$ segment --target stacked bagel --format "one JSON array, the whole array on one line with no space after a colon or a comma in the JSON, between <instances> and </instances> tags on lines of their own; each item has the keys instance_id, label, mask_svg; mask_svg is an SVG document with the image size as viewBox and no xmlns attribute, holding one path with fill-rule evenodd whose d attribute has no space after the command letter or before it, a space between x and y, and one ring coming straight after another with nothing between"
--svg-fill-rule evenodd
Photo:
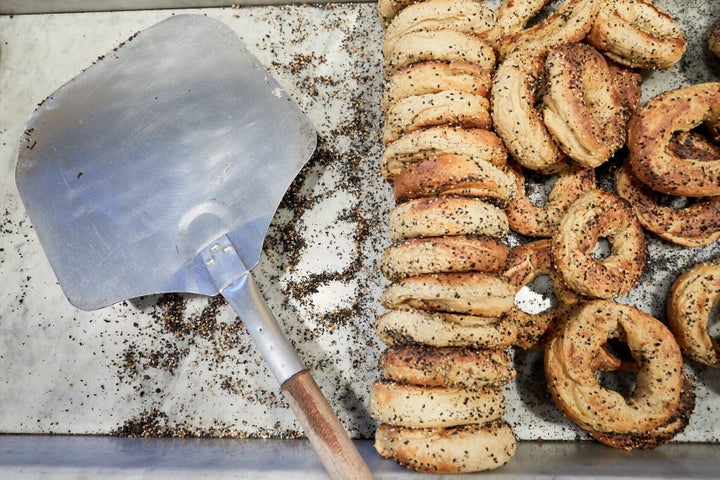
<instances>
[{"instance_id":1,"label":"stacked bagel","mask_svg":"<svg viewBox=\"0 0 720 480\"><path fill-rule=\"evenodd\" d=\"M391 243L382 256L381 269L389 283L380 301L388 311L377 319L376 332L388 347L379 360L381 378L371 387L371 414L379 423L375 445L380 454L414 470L441 473L485 470L500 467L513 456L517 444L512 429L502 418L505 405L502 387L515 376L507 348L545 349L545 371L552 397L564 413L602 443L621 448L651 448L667 441L683 429L694 404L692 385L682 369L677 345L665 326L642 316L642 323L626 319L638 313L612 300L628 293L640 278L646 255L642 224L626 200L596 186L595 171L628 144L627 124L639 106L642 77L638 69L669 68L681 58L686 40L667 14L647 0L568 0L555 12L529 29L525 27L549 2L545 0L505 0L495 12L479 0L380 0L377 7L385 32L383 46L385 86L381 105L385 116L380 172L393 186L396 203L388 218ZM608 395L619 405L627 401L630 418L642 399L650 411L656 400L666 404L645 423L626 418L605 424L597 418L585 419L565 394L573 388L562 363L575 340L588 344L581 375L632 368L649 377L659 372L642 358L621 359L604 346L608 338L620 339L666 357L662 372L672 374L671 392L638 391L638 399L609 394L596 383L582 393ZM540 275L550 276L559 305L539 314L528 314L515 305L516 293ZM557 178L545 204L539 207L526 193L527 174ZM585 339L587 319L606 322L610 329L594 328L596 337ZM510 229L528 239L512 249L504 242ZM594 250L601 238L610 242L610 254L600 259ZM593 315L588 304L606 313ZM656 333L662 342L645 341Z\"/></svg>"},{"instance_id":2,"label":"stacked bagel","mask_svg":"<svg viewBox=\"0 0 720 480\"><path fill-rule=\"evenodd\" d=\"M515 288L501 274L509 249L502 240L509 228L504 209L516 193L517 182L506 166L507 152L501 140L492 130L489 94L496 57L490 38L496 33L495 14L483 2L472 0L432 0L417 3L379 2L379 11L386 30L383 44L385 87L382 102L385 120L382 136L385 148L380 167L382 174L393 185L396 204L389 217L390 247L383 253L381 271L390 282L380 301L389 311L376 320L376 330L387 348L378 362L382 378L371 386L371 414L379 423L374 444L379 453L413 470L438 473L458 473L493 469L504 465L515 453L516 439L511 426L503 419L505 399L502 387L516 376L508 348L515 342L515 323L502 316L514 306Z\"/></svg>"}]
</instances>

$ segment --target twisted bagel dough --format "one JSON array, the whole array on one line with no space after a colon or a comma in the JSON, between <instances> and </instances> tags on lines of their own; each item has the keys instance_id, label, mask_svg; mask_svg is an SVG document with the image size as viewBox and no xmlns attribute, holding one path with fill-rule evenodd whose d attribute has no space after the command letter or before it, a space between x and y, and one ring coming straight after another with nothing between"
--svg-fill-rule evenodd
<instances>
[{"instance_id":1,"label":"twisted bagel dough","mask_svg":"<svg viewBox=\"0 0 720 480\"><path fill-rule=\"evenodd\" d=\"M375 437L375 448L382 457L393 459L404 467L418 472L435 473L468 473L496 469L507 463L515 454L517 443L512 427L503 420L498 420L491 423L432 429L412 429L383 424L379 425Z\"/></svg>"},{"instance_id":2,"label":"twisted bagel dough","mask_svg":"<svg viewBox=\"0 0 720 480\"><path fill-rule=\"evenodd\" d=\"M669 242L688 247L706 246L714 242L720 237L720 197L713 197L701 199L685 208L679 209L661 205L659 196L635 177L628 165L624 165L615 172L615 188L618 195L630 204L643 227Z\"/></svg>"},{"instance_id":3,"label":"twisted bagel dough","mask_svg":"<svg viewBox=\"0 0 720 480\"><path fill-rule=\"evenodd\" d=\"M407 6L396 14L386 29L382 45L382 54L387 57L395 48L395 44L400 38L413 32L448 29L476 36L482 38L495 27L495 14L484 2L473 0L428 0Z\"/></svg>"},{"instance_id":4,"label":"twisted bagel dough","mask_svg":"<svg viewBox=\"0 0 720 480\"><path fill-rule=\"evenodd\" d=\"M397 13L411 5L425 0L378 0L377 5L377 10L381 25L385 29L387 28L397 14Z\"/></svg>"},{"instance_id":5,"label":"twisted bagel dough","mask_svg":"<svg viewBox=\"0 0 720 480\"><path fill-rule=\"evenodd\" d=\"M409 96L399 101L387 112L381 139L385 145L395 141L401 136L423 128L443 125L447 125L465 128L476 128L487 129L491 127L492 122L489 110L489 100L483 96L458 90L444 90L440 92Z\"/></svg>"},{"instance_id":6,"label":"twisted bagel dough","mask_svg":"<svg viewBox=\"0 0 720 480\"><path fill-rule=\"evenodd\" d=\"M504 0L498 7L495 13L496 21L496 27L493 33L493 37L496 41L503 36L508 34L520 32L545 6L549 4L553 0Z\"/></svg>"},{"instance_id":7,"label":"twisted bagel dough","mask_svg":"<svg viewBox=\"0 0 720 480\"><path fill-rule=\"evenodd\" d=\"M441 61L446 62L463 61L477 64L480 68L486 71L492 71L494 67L496 58L493 48L485 41L478 37L473 35L449 29L439 29L441 30L421 31L411 32L399 38L394 42L392 50L384 57L385 63L383 70L384 78L389 78L392 74L400 69L413 64L429 61Z\"/></svg>"},{"instance_id":8,"label":"twisted bagel dough","mask_svg":"<svg viewBox=\"0 0 720 480\"><path fill-rule=\"evenodd\" d=\"M570 206L562 220L558 230L552 239L552 252L555 265L567 284L578 293L595 298L610 298L627 294L640 277L645 262L646 254L643 232L640 225L631 208L620 197L598 189L584 193ZM600 238L606 238L610 244L611 250L610 255L603 259L596 259L591 252Z\"/></svg>"},{"instance_id":9,"label":"twisted bagel dough","mask_svg":"<svg viewBox=\"0 0 720 480\"><path fill-rule=\"evenodd\" d=\"M710 160L704 159L684 158L672 152L668 147L676 134L689 131L706 122L716 126L720 120L720 83L710 82L685 87L663 93L649 100L637 110L628 123L628 146L630 154L629 163L635 175L644 183L654 190L670 195L690 197L720 196L720 157Z\"/></svg>"},{"instance_id":10,"label":"twisted bagel dough","mask_svg":"<svg viewBox=\"0 0 720 480\"><path fill-rule=\"evenodd\" d=\"M397 71L385 82L381 104L382 111L387 112L399 101L411 96L436 93L446 90L456 90L488 97L491 84L491 72L482 69L475 64L461 61L447 62L428 61L422 63L418 63Z\"/></svg>"},{"instance_id":11,"label":"twisted bagel dough","mask_svg":"<svg viewBox=\"0 0 720 480\"><path fill-rule=\"evenodd\" d=\"M631 435L642 435L664 425L675 416L683 412L683 391L688 389L680 350L670 331L660 321L633 307L605 300L593 300L581 305L572 313L546 349L544 365L549 390L556 405L574 422L601 441L614 435L621 435L629 439ZM637 367L635 389L628 398L616 392L602 387L593 368L594 359L607 339L618 329L622 332ZM640 445L628 445L623 448L640 448Z\"/></svg>"},{"instance_id":12,"label":"twisted bagel dough","mask_svg":"<svg viewBox=\"0 0 720 480\"><path fill-rule=\"evenodd\" d=\"M684 35L668 13L647 0L610 0L603 3L587 37L587 41L609 58L621 64L636 68L649 69L667 69L673 66L680 60L686 49L687 44Z\"/></svg>"},{"instance_id":13,"label":"twisted bagel dough","mask_svg":"<svg viewBox=\"0 0 720 480\"><path fill-rule=\"evenodd\" d=\"M370 394L370 413L373 419L396 426L415 428L432 428L484 423L499 419L503 415L505 408L505 398L500 388L486 387L476 391L455 387L429 387L403 384L389 381L377 381L372 384Z\"/></svg>"},{"instance_id":14,"label":"twisted bagel dough","mask_svg":"<svg viewBox=\"0 0 720 480\"><path fill-rule=\"evenodd\" d=\"M407 166L418 161L431 159L439 155L448 154L464 156L479 163L485 161L499 167L505 166L507 161L507 153L501 139L493 132L483 129L467 129L444 126L429 128L415 131L401 137L396 141L386 146L380 161L380 171L386 179L391 181Z\"/></svg>"},{"instance_id":15,"label":"twisted bagel dough","mask_svg":"<svg viewBox=\"0 0 720 480\"><path fill-rule=\"evenodd\" d=\"M378 365L384 378L398 383L432 387L456 387L471 390L480 390L488 386L501 386L510 382L516 375L510 354L504 350L474 349L451 347L431 347L420 345L388 348L381 355Z\"/></svg>"},{"instance_id":16,"label":"twisted bagel dough","mask_svg":"<svg viewBox=\"0 0 720 480\"><path fill-rule=\"evenodd\" d=\"M391 210L388 224L389 228L390 239L395 242L405 239L421 237L433 237L453 235L484 235L496 238L501 238L508 232L507 218L503 210L480 199L470 197L448 196L415 199L398 205Z\"/></svg>"},{"instance_id":17,"label":"twisted bagel dough","mask_svg":"<svg viewBox=\"0 0 720 480\"><path fill-rule=\"evenodd\" d=\"M567 0L562 7L541 22L534 26L518 32L508 34L501 37L498 44L499 57L504 58L516 51L526 51L536 55L543 55L550 51L561 46L581 41L590 30L601 5L601 0Z\"/></svg>"},{"instance_id":18,"label":"twisted bagel dough","mask_svg":"<svg viewBox=\"0 0 720 480\"><path fill-rule=\"evenodd\" d=\"M385 308L392 309L412 308L430 311L486 316L499 316L513 308L515 290L508 281L496 275L480 272L469 272L465 273L448 273L423 275L403 278L389 285L382 294L380 301Z\"/></svg>"},{"instance_id":19,"label":"twisted bagel dough","mask_svg":"<svg viewBox=\"0 0 720 480\"><path fill-rule=\"evenodd\" d=\"M720 56L720 18L714 24L708 35L708 42L707 40L709 50L717 56Z\"/></svg>"},{"instance_id":20,"label":"twisted bagel dough","mask_svg":"<svg viewBox=\"0 0 720 480\"><path fill-rule=\"evenodd\" d=\"M584 44L571 44L552 51L547 55L546 68L548 79L548 89L544 99L543 117L546 126L564 153L578 163L589 168L597 167L606 161L621 147L625 144L626 136L625 123L627 118L624 112L622 99L616 85L612 72L603 56L596 49Z\"/></svg>"},{"instance_id":21,"label":"twisted bagel dough","mask_svg":"<svg viewBox=\"0 0 720 480\"><path fill-rule=\"evenodd\" d=\"M720 298L720 263L714 261L697 264L679 275L672 285L667 305L668 325L678 342L683 353L690 358L698 362L714 367L720 367L720 342L716 339L711 337L708 331L710 313Z\"/></svg>"},{"instance_id":22,"label":"twisted bagel dough","mask_svg":"<svg viewBox=\"0 0 720 480\"><path fill-rule=\"evenodd\" d=\"M385 249L381 258L380 267L381 271L386 278L392 281L407 277L433 273L468 272L473 271L498 272L503 268L509 249L502 241L490 237L466 236L441 236L443 237L416 238L396 243Z\"/></svg>"},{"instance_id":23,"label":"twisted bagel dough","mask_svg":"<svg viewBox=\"0 0 720 480\"><path fill-rule=\"evenodd\" d=\"M501 207L507 205L517 192L517 186L513 175L505 170L485 161L475 161L463 156L446 154L412 164L399 173L393 180L394 195L396 202L400 203L416 198L446 195L456 195L483 198Z\"/></svg>"},{"instance_id":24,"label":"twisted bagel dough","mask_svg":"<svg viewBox=\"0 0 720 480\"><path fill-rule=\"evenodd\" d=\"M547 202L541 206L536 205L526 196L525 181L525 176L519 166L515 166L511 169L516 179L516 194L505 210L510 228L515 231L524 235L535 237L551 237L556 232L565 213L571 204L583 193L595 188L595 171L572 164L565 164L564 169L557 173L557 178L547 198Z\"/></svg>"},{"instance_id":25,"label":"twisted bagel dough","mask_svg":"<svg viewBox=\"0 0 720 480\"><path fill-rule=\"evenodd\" d=\"M505 315L518 325L518 337L515 345L524 349L542 349L555 334L558 327L570 308L582 299L564 283L558 272L554 269L551 251L551 240L543 239L514 247L510 252L503 275L517 291L542 275L546 275L550 278L558 305L536 314L526 313L516 305Z\"/></svg>"},{"instance_id":26,"label":"twisted bagel dough","mask_svg":"<svg viewBox=\"0 0 720 480\"><path fill-rule=\"evenodd\" d=\"M587 430L591 436L603 444L616 448L621 448L629 451L633 449L653 449L668 442L678 434L684 430L688 423L695 406L695 396L693 387L686 373L682 370L683 386L680 397L680 405L676 414L663 424L645 432L629 432L625 433L611 432L603 432L592 430Z\"/></svg>"},{"instance_id":27,"label":"twisted bagel dough","mask_svg":"<svg viewBox=\"0 0 720 480\"><path fill-rule=\"evenodd\" d=\"M375 324L375 330L383 343L389 346L415 344L422 344L433 347L460 347L483 348L507 348L514 344L517 334L517 326L503 315L499 317L490 317L421 311L413 309L406 310L391 310L377 318Z\"/></svg>"},{"instance_id":28,"label":"twisted bagel dough","mask_svg":"<svg viewBox=\"0 0 720 480\"><path fill-rule=\"evenodd\" d=\"M547 129L541 114L535 107L545 90L545 57L521 51L511 54L500 63L493 79L491 94L491 103L492 117L495 130L503 141L512 157L519 163L527 168L547 173L552 173L565 163L565 155L558 146Z\"/></svg>"}]
</instances>

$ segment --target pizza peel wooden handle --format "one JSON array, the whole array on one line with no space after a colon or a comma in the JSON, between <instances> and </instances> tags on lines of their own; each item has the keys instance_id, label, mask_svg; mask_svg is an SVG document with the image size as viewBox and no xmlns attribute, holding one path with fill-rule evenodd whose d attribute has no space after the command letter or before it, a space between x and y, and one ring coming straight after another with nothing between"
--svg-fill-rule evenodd
<instances>
[{"instance_id":1,"label":"pizza peel wooden handle","mask_svg":"<svg viewBox=\"0 0 720 480\"><path fill-rule=\"evenodd\" d=\"M360 454L333 411L308 370L303 370L284 382L281 388L304 431L332 479L353 480L364 480L373 478L372 474Z\"/></svg>"}]
</instances>

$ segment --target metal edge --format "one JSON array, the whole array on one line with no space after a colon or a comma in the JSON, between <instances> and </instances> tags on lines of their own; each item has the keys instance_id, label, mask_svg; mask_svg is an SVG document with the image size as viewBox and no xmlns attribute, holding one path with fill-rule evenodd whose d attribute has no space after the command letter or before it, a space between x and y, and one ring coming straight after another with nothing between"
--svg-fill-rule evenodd
<instances>
[{"instance_id":1,"label":"metal edge","mask_svg":"<svg viewBox=\"0 0 720 480\"><path fill-rule=\"evenodd\" d=\"M74 13L116 11L171 9L208 8L250 6L264 6L293 4L334 3L358 3L371 2L375 0L315 0L311 2L304 0L239 0L231 3L225 0L92 0L4 0L0 5L0 15L50 14L55 13Z\"/></svg>"}]
</instances>

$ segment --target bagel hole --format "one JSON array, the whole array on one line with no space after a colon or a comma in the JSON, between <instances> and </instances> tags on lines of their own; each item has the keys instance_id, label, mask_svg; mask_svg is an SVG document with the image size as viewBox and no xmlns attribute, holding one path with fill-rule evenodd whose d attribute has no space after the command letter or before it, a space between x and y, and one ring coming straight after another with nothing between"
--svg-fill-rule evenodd
<instances>
[{"instance_id":1,"label":"bagel hole","mask_svg":"<svg viewBox=\"0 0 720 480\"><path fill-rule=\"evenodd\" d=\"M716 345L720 345L720 301L716 301L713 305L709 312L708 318L707 329L709 335L713 340Z\"/></svg>"},{"instance_id":2,"label":"bagel hole","mask_svg":"<svg viewBox=\"0 0 720 480\"><path fill-rule=\"evenodd\" d=\"M558 306L558 301L555 295L552 281L548 275L539 275L525 286L521 287L515 297L515 304L519 309L528 314L538 314Z\"/></svg>"},{"instance_id":3,"label":"bagel hole","mask_svg":"<svg viewBox=\"0 0 720 480\"><path fill-rule=\"evenodd\" d=\"M662 206L676 210L681 210L686 208L690 206L695 203L695 199L688 197L679 197L670 195L662 194L658 194L658 204Z\"/></svg>"},{"instance_id":4,"label":"bagel hole","mask_svg":"<svg viewBox=\"0 0 720 480\"><path fill-rule=\"evenodd\" d=\"M544 207L548 202L548 197L558 178L559 178L557 174L544 175L528 169L524 169L525 180L524 185L525 195L532 204L537 207Z\"/></svg>"},{"instance_id":5,"label":"bagel hole","mask_svg":"<svg viewBox=\"0 0 720 480\"><path fill-rule=\"evenodd\" d=\"M624 397L628 397L632 395L636 385L636 373L630 369L621 367L615 370L600 370L596 373L598 381L603 388L614 391ZM633 364L634 360L631 354L630 350L625 341L619 338L610 338L605 345L606 350L618 359L622 361L625 367Z\"/></svg>"},{"instance_id":6,"label":"bagel hole","mask_svg":"<svg viewBox=\"0 0 720 480\"><path fill-rule=\"evenodd\" d=\"M603 260L607 258L611 255L612 251L612 247L610 241L604 237L600 237L597 241L594 247L591 252L591 254L595 259L599 261Z\"/></svg>"},{"instance_id":7,"label":"bagel hole","mask_svg":"<svg viewBox=\"0 0 720 480\"><path fill-rule=\"evenodd\" d=\"M534 16L525 24L525 30L541 23L561 7L565 0L553 0L545 6Z\"/></svg>"}]
</instances>

